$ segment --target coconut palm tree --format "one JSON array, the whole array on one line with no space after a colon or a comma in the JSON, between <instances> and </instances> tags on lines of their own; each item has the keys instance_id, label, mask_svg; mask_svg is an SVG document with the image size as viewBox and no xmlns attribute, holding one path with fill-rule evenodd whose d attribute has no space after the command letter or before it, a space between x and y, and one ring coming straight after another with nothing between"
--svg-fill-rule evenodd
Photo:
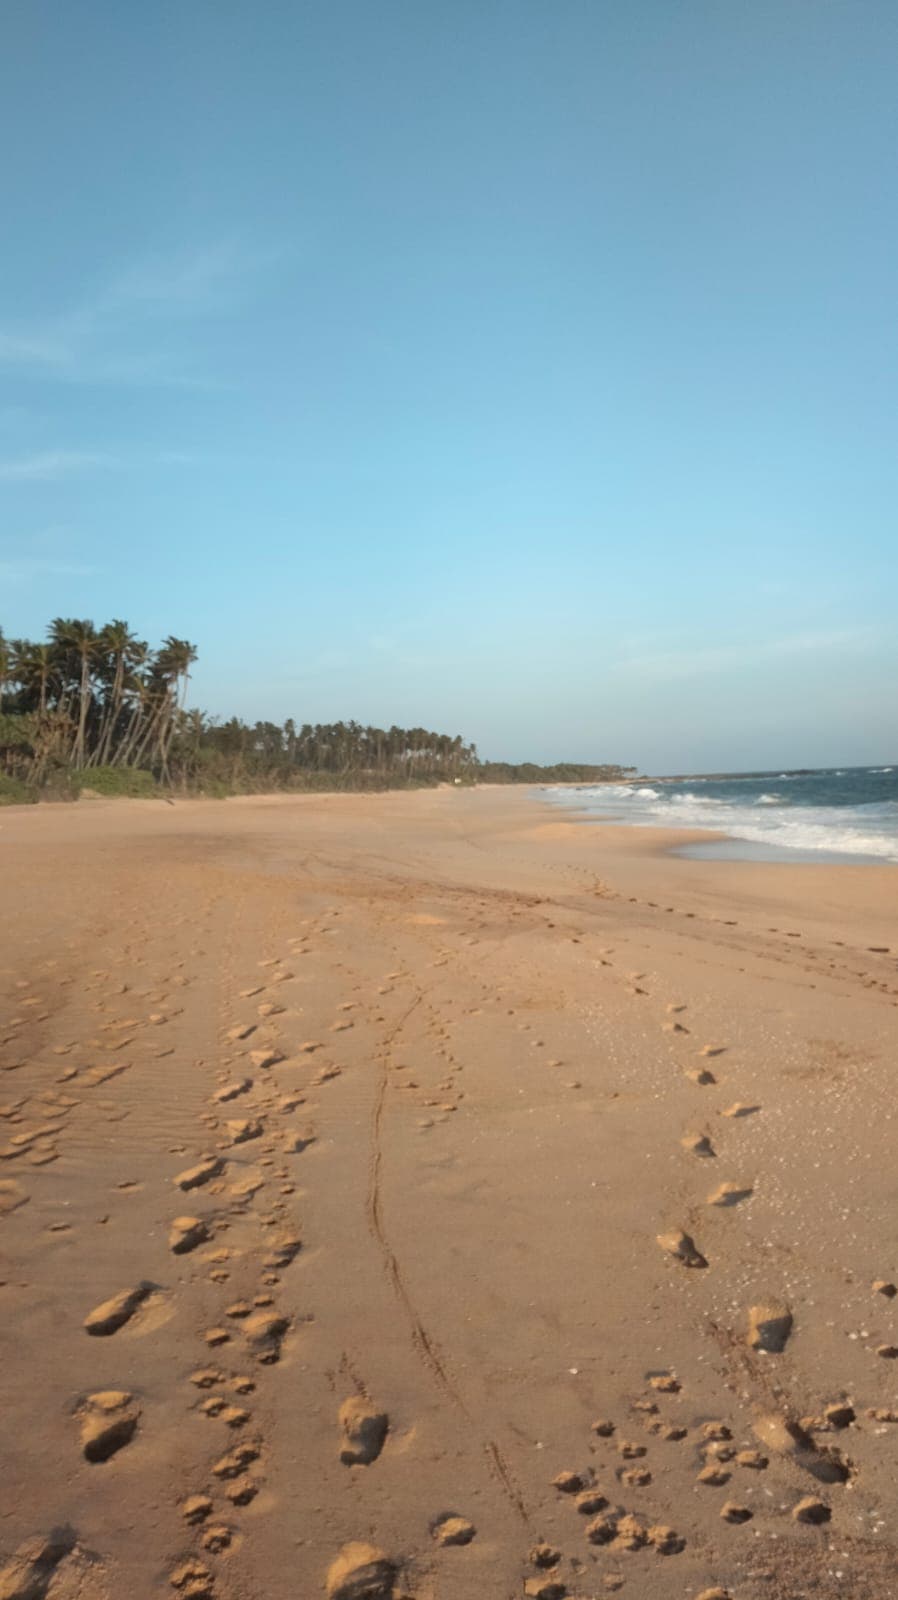
<instances>
[{"instance_id":1,"label":"coconut palm tree","mask_svg":"<svg viewBox=\"0 0 898 1600\"><path fill-rule=\"evenodd\" d=\"M115 619L106 624L99 635L98 648L112 669L112 677L94 757L96 764L103 765L110 761L115 735L121 718L127 675L144 661L148 653L148 646L131 632L128 624L120 619Z\"/></svg>"},{"instance_id":2,"label":"coconut palm tree","mask_svg":"<svg viewBox=\"0 0 898 1600\"><path fill-rule=\"evenodd\" d=\"M87 718L91 701L91 667L98 650L98 636L93 622L85 619L72 619L56 618L50 628L51 642L77 659L80 669L78 693L79 697L79 714L72 754L73 765L79 767L85 764Z\"/></svg>"},{"instance_id":3,"label":"coconut palm tree","mask_svg":"<svg viewBox=\"0 0 898 1600\"><path fill-rule=\"evenodd\" d=\"M173 679L176 689L176 702L178 709L184 710L189 683L190 667L196 660L198 653L196 647L188 641L169 635L165 641L157 659L162 671Z\"/></svg>"},{"instance_id":4,"label":"coconut palm tree","mask_svg":"<svg viewBox=\"0 0 898 1600\"><path fill-rule=\"evenodd\" d=\"M50 684L57 680L56 662L53 645L46 643L39 644L28 640L16 640L9 642L10 677L23 688L33 704L36 699L39 715L43 717L47 714Z\"/></svg>"},{"instance_id":5,"label":"coconut palm tree","mask_svg":"<svg viewBox=\"0 0 898 1600\"><path fill-rule=\"evenodd\" d=\"M184 709L189 681L189 669L197 657L197 648L188 641L170 635L164 642L153 663L152 674L157 689L158 703L153 729L156 754L165 778L168 774L168 753L174 727L176 713Z\"/></svg>"},{"instance_id":6,"label":"coconut palm tree","mask_svg":"<svg viewBox=\"0 0 898 1600\"><path fill-rule=\"evenodd\" d=\"M9 671L9 650L2 630L0 630L0 713L3 708L3 695L7 684Z\"/></svg>"}]
</instances>

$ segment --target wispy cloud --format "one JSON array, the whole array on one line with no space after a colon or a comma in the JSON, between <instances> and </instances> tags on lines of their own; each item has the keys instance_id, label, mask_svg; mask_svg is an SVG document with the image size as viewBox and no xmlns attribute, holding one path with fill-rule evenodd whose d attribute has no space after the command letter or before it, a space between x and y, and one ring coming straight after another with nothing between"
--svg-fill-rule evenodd
<instances>
[{"instance_id":1,"label":"wispy cloud","mask_svg":"<svg viewBox=\"0 0 898 1600\"><path fill-rule=\"evenodd\" d=\"M39 579L93 576L98 569L92 566L50 559L14 558L12 559L0 559L0 582L11 585L22 584Z\"/></svg>"},{"instance_id":2,"label":"wispy cloud","mask_svg":"<svg viewBox=\"0 0 898 1600\"><path fill-rule=\"evenodd\" d=\"M202 315L215 314L230 310L243 298L262 271L275 259L272 253L246 247L233 240L225 240L191 252L151 257L129 267L110 285L102 301L107 310L119 305L131 308L142 306L159 314L188 313Z\"/></svg>"},{"instance_id":3,"label":"wispy cloud","mask_svg":"<svg viewBox=\"0 0 898 1600\"><path fill-rule=\"evenodd\" d=\"M610 670L624 677L640 677L646 680L672 681L705 676L711 673L746 668L763 662L815 655L823 656L862 652L875 648L881 641L875 630L863 627L784 633L765 639L746 639L695 647L686 641L679 647L674 644L663 650L635 651L611 664Z\"/></svg>"},{"instance_id":4,"label":"wispy cloud","mask_svg":"<svg viewBox=\"0 0 898 1600\"><path fill-rule=\"evenodd\" d=\"M35 336L31 337L0 332L0 363L13 366L18 365L53 367L66 360L66 350L64 345L52 339Z\"/></svg>"},{"instance_id":5,"label":"wispy cloud","mask_svg":"<svg viewBox=\"0 0 898 1600\"><path fill-rule=\"evenodd\" d=\"M35 379L73 383L190 388L218 387L207 376L194 370L188 328L199 319L232 315L257 291L260 280L276 261L275 255L230 239L187 250L142 258L118 271L90 298L35 322L0 329L0 366Z\"/></svg>"},{"instance_id":6,"label":"wispy cloud","mask_svg":"<svg viewBox=\"0 0 898 1600\"><path fill-rule=\"evenodd\" d=\"M37 453L15 459L0 461L0 482L26 482L49 481L73 473L96 467L106 468L115 465L115 460L110 456L88 452L68 450L57 450Z\"/></svg>"}]
</instances>

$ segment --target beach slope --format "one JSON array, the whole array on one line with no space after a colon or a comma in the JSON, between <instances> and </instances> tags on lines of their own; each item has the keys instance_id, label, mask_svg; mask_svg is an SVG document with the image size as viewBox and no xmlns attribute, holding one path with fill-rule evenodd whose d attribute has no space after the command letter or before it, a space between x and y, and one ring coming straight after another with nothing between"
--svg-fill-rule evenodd
<instances>
[{"instance_id":1,"label":"beach slope","mask_svg":"<svg viewBox=\"0 0 898 1600\"><path fill-rule=\"evenodd\" d=\"M518 790L231 801L99 803L0 812L5 914L0 940L0 1338L6 1491L0 1521L0 1594L7 1600L103 1600L114 1595L399 1597L626 1596L886 1600L898 1565L898 1297L894 1071L898 975L894 869L696 862L669 855L670 837L567 821Z\"/></svg>"}]
</instances>

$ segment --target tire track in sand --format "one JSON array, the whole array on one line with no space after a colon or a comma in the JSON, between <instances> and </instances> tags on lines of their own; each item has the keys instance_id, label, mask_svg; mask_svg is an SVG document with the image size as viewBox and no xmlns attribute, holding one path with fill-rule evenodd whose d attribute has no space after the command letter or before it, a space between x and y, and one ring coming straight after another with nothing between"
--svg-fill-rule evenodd
<instances>
[{"instance_id":1,"label":"tire track in sand","mask_svg":"<svg viewBox=\"0 0 898 1600\"><path fill-rule=\"evenodd\" d=\"M383 1214L381 1183L383 1156L381 1130L389 1078L389 1069L394 1043L424 999L421 989L385 1037L380 1058L381 1072L372 1115L368 1194L366 1205L369 1227L380 1249L392 1287L410 1325L412 1344L423 1364L445 1396L463 1415L468 1425L472 1427L472 1418L463 1398L450 1377L434 1343L417 1310L405 1283L398 1259L389 1241ZM529 1517L523 1496L496 1440L485 1440L481 1444L489 1469L520 1520L529 1526Z\"/></svg>"}]
</instances>

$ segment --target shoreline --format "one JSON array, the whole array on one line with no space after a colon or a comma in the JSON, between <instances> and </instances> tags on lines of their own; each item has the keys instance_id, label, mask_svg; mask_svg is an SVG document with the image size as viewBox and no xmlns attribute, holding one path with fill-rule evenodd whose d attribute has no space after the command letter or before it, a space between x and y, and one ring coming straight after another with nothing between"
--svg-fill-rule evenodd
<instances>
[{"instance_id":1,"label":"shoreline","mask_svg":"<svg viewBox=\"0 0 898 1600\"><path fill-rule=\"evenodd\" d=\"M460 786L445 783L417 788L390 788L379 790L315 790L288 792L277 790L210 797L202 794L162 793L144 796L85 794L72 801L40 800L34 803L0 806L0 830L5 816L33 814L41 810L56 813L111 810L133 806L143 811L202 806L280 806L344 802L376 802L398 797L444 793L459 795L478 793L527 797L537 805L583 827L644 836L641 851L689 860L791 867L854 867L895 869L898 861L861 853L787 846L748 839L720 828L687 828L602 818L594 812L576 809L562 811L544 796L546 789L574 789L600 786L571 781L546 785L489 783Z\"/></svg>"},{"instance_id":2,"label":"shoreline","mask_svg":"<svg viewBox=\"0 0 898 1600\"><path fill-rule=\"evenodd\" d=\"M857 853L802 849L750 841L720 829L699 829L656 827L646 824L603 820L588 812L567 813L581 825L638 833L647 837L644 847L650 854L649 840L654 833L664 834L665 842L659 853L687 859L766 865L871 867L894 870L898 862ZM724 855L722 846L733 846L732 852ZM702 853L702 846L707 846L707 854ZM551 808L553 803L546 801L545 805Z\"/></svg>"},{"instance_id":3,"label":"shoreline","mask_svg":"<svg viewBox=\"0 0 898 1600\"><path fill-rule=\"evenodd\" d=\"M601 874L623 897L648 906L677 898L720 915L735 899L751 906L761 928L766 909L774 908L779 916L820 917L829 927L843 917L854 923L868 917L874 927L869 944L898 946L894 928L894 864L850 860L838 863L696 858L683 853L689 846L718 842L723 836L714 831L666 828L607 822L562 811L529 787L499 784L369 792L239 795L224 799L102 798L67 803L3 808L0 812L0 844L41 837L65 848L66 841L102 838L110 842L143 834L187 839L230 832L250 839L277 817L291 830L308 826L329 836L335 826L369 831L401 826L405 817L427 826L428 850L447 849L471 818L491 836L496 826L519 832L547 858L568 871L573 860Z\"/></svg>"},{"instance_id":4,"label":"shoreline","mask_svg":"<svg viewBox=\"0 0 898 1600\"><path fill-rule=\"evenodd\" d=\"M808 846L788 846L769 841L751 839L723 828L680 828L604 817L593 811L566 807L564 812L582 825L631 830L649 834L660 832L668 838L680 837L679 842L665 847L687 859L754 862L760 865L829 866L859 866L891 868L898 866L898 860L875 855L836 849L818 849ZM550 799L542 802L551 809L559 809Z\"/></svg>"}]
</instances>

